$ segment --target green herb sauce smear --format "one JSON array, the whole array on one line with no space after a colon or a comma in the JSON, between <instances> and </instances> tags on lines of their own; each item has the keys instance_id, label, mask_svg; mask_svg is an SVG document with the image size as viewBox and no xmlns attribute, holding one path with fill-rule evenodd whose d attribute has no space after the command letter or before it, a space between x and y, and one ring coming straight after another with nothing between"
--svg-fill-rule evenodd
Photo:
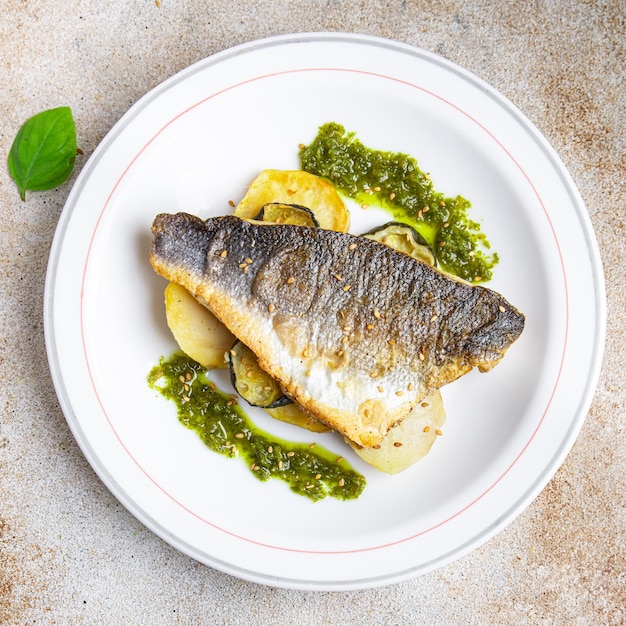
<instances>
[{"instance_id":1,"label":"green herb sauce smear","mask_svg":"<svg viewBox=\"0 0 626 626\"><path fill-rule=\"evenodd\" d=\"M157 365L149 373L148 382L151 387L176 404L179 421L188 428L195 431L201 439L211 450L231 458L241 458L259 480L265 481L275 477L287 483L291 490L314 501L330 496L342 500L357 499L365 487L365 478L353 469L345 460L316 444L292 443L280 439L256 427L230 395L220 391L208 377L208 371L196 362L180 352L176 352L168 358L162 357Z\"/></svg>"},{"instance_id":2,"label":"green herb sauce smear","mask_svg":"<svg viewBox=\"0 0 626 626\"><path fill-rule=\"evenodd\" d=\"M447 271L470 282L484 282L492 279L492 270L498 261L498 253L489 254L490 243L480 229L480 225L467 216L472 203L460 196L450 198L435 190L429 175L421 170L413 157L404 154L374 150L363 145L352 132L348 132L339 124L331 122L320 127L318 134L311 144L300 149L301 168L326 179L342 193L364 206L377 205L389 211L395 219L413 225L430 244L441 267Z\"/></svg>"}]
</instances>

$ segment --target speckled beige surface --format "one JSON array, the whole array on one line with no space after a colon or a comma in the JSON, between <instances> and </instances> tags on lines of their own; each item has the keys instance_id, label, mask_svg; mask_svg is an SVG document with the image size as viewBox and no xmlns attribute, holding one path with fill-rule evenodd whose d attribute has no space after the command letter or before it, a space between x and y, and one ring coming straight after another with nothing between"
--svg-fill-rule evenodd
<instances>
[{"instance_id":1,"label":"speckled beige surface","mask_svg":"<svg viewBox=\"0 0 626 626\"><path fill-rule=\"evenodd\" d=\"M42 326L43 288L49 247L72 180L55 191L31 195L22 203L4 165L0 169L0 624L473 624L614 625L626 623L626 358L623 345L626 334L626 8L621 0L546 2L338 0L215 1L137 0L132 2L0 0L0 156L4 162L16 130L32 113L65 103L73 107L81 147L87 157L119 117L144 93L186 65L228 47L265 36L298 31L347 31L388 37L433 51L483 77L518 106L549 139L573 176L586 203L598 240L606 274L608 315L606 353L597 393L577 443L551 482L528 509L494 539L457 562L418 579L382 589L350 593L311 593L272 589L234 579L199 564L168 546L137 522L102 485L80 452L59 409L47 367Z\"/></svg>"}]
</instances>

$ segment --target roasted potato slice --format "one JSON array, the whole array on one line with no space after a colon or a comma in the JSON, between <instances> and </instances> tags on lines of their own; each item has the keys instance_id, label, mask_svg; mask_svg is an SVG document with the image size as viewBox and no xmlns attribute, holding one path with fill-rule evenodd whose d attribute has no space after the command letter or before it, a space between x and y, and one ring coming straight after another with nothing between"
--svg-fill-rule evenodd
<instances>
[{"instance_id":1,"label":"roasted potato slice","mask_svg":"<svg viewBox=\"0 0 626 626\"><path fill-rule=\"evenodd\" d=\"M446 418L445 410L440 392L436 391L428 397L419 405L399 424L391 429L379 446L375 448L362 448L346 439L347 442L363 460L384 472L393 474L401 472L422 458L427 454L441 430Z\"/></svg>"},{"instance_id":2,"label":"roasted potato slice","mask_svg":"<svg viewBox=\"0 0 626 626\"><path fill-rule=\"evenodd\" d=\"M330 429L325 425L307 413L296 403L291 403L278 407L265 409L267 413L275 419L301 427L313 432L326 432Z\"/></svg>"},{"instance_id":3,"label":"roasted potato slice","mask_svg":"<svg viewBox=\"0 0 626 626\"><path fill-rule=\"evenodd\" d=\"M300 170L281 170L269 169L261 172L251 184L246 194L235 209L234 215L252 220L266 203L279 203L296 204L309 208L315 215L321 228L343 232L347 232L349 227L349 213L343 201L331 184L316 176Z\"/></svg>"},{"instance_id":4,"label":"roasted potato slice","mask_svg":"<svg viewBox=\"0 0 626 626\"><path fill-rule=\"evenodd\" d=\"M165 293L166 319L169 327L180 348L183 352L206 368L227 368L228 364L225 359L225 355L236 340L230 331L206 308L201 304L183 287L171 281L166 288Z\"/></svg>"}]
</instances>

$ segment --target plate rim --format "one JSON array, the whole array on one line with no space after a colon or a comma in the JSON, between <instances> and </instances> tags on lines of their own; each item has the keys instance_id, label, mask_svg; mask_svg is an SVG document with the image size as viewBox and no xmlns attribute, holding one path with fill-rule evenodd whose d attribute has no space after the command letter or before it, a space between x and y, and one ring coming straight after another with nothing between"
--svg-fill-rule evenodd
<instances>
[{"instance_id":1,"label":"plate rim","mask_svg":"<svg viewBox=\"0 0 626 626\"><path fill-rule=\"evenodd\" d=\"M596 390L602 363L606 331L606 304L604 277L598 246L589 214L570 174L547 139L525 115L503 95L473 73L429 51L407 44L380 37L347 33L320 32L281 35L259 39L232 47L202 59L174 74L149 91L130 107L102 139L81 171L68 196L55 232L49 258L44 291L44 331L48 358L54 387L68 425L87 460L105 485L127 510L145 526L168 543L189 556L222 571L254 582L295 589L341 590L366 588L390 584L420 575L458 559L484 543L514 520L531 502L558 470L577 438ZM420 565L377 579L318 582L269 576L227 563L213 557L207 560L205 555L198 555L198 550L176 537L133 501L100 461L80 426L79 419L73 409L68 390L61 373L53 326L53 307L56 272L67 228L83 189L108 147L144 108L167 90L193 73L243 53L253 53L256 49L301 43L325 41L374 45L413 56L453 72L479 87L517 120L550 161L570 198L583 232L594 278L595 300L594 354L586 379L586 386L567 433L540 477L517 499L517 503L498 522L466 542L463 546Z\"/></svg>"}]
</instances>

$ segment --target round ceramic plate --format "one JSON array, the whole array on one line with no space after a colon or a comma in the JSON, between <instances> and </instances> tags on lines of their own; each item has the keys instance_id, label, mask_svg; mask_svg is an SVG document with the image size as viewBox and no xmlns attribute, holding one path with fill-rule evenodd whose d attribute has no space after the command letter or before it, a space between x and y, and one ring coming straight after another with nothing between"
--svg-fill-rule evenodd
<instances>
[{"instance_id":1,"label":"round ceramic plate","mask_svg":"<svg viewBox=\"0 0 626 626\"><path fill-rule=\"evenodd\" d=\"M502 96L471 74L430 53L387 40L340 34L305 34L261 40L217 54L182 71L144 96L113 128L85 165L68 199L53 243L46 287L45 329L52 375L64 413L83 452L105 484L136 517L167 542L201 562L244 579L282 587L339 590L378 586L414 577L461 557L504 527L538 494L564 459L582 425L595 388L604 340L604 287L598 253L587 212L565 168L541 134ZM490 374L472 373L442 390L448 415L445 430L427 457L400 475L385 475L362 463L335 434L313 434L279 422L250 407L248 414L257 425L287 440L317 442L344 457L367 477L367 488L357 501L312 501L294 494L282 481L258 482L243 462L214 454L177 421L175 406L149 388L145 378L153 365L177 348L164 321L163 281L148 263L151 224L156 213L184 211L206 217L229 213L261 169L299 169L298 145L312 140L321 124L339 122L370 147L412 154L432 177L436 188L449 196L463 195L473 203L472 218L479 221L501 259L490 284L526 315L526 329L501 362ZM351 205L352 232L359 233L388 216ZM217 384L228 390L228 380L218 375Z\"/></svg>"}]
</instances>

